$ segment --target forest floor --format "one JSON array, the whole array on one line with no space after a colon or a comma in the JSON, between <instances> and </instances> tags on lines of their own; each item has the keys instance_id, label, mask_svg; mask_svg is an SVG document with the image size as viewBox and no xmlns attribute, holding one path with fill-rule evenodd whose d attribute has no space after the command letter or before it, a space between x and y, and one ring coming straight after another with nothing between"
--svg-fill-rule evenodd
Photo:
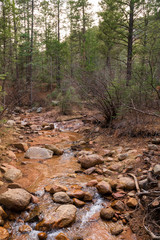
<instances>
[{"instance_id":1,"label":"forest floor","mask_svg":"<svg viewBox=\"0 0 160 240\"><path fill-rule=\"evenodd\" d=\"M56 184L64 185L70 189L78 187L84 189L95 180L97 184L103 181L109 182L112 188L112 194L108 196L104 196L98 195L99 200L94 199L78 212L78 218L71 228L62 231L65 235L66 239L104 240L113 239L130 239L147 240L151 239L144 228L144 218L147 217L147 227L153 230L151 222L155 221L155 225L159 225L159 216L157 217L157 211L160 205L160 200L150 195L140 198L137 194L138 189L133 178L135 175L140 187L140 192L143 187L147 191L159 191L159 179L154 170L155 165L159 163L160 151L158 139L156 138L156 144L153 144L156 134L160 133L159 122L156 120L153 125L153 120L149 121L145 126L135 125L136 132L135 137L128 136L129 129L134 131L133 124L128 126L126 132L126 127L121 128L123 121L115 123L114 127L106 129L101 127L100 123L103 119L100 113L86 108L68 116L62 116L57 108L51 110L41 109L40 113L23 110L18 108L6 121L2 123L0 135L1 142L0 147L1 170L0 181L1 185L0 190L1 194L5 192L11 182L17 184L39 198L41 211L46 215L46 208L50 206L50 195L40 194L41 191L49 185ZM23 240L27 239L31 240L38 239L35 231L27 232L21 232L16 228L24 224L25 226L24 214L18 214L6 209L5 210L10 217L2 223L3 227L9 231L10 239ZM64 151L63 156L56 156L52 159L42 160L38 159L34 160L24 158L24 153L25 149L17 148L15 143L21 143L26 144L30 147L35 146L42 147L46 144L51 144ZM100 156L104 158L104 163L88 169L83 169L77 161L78 155L82 151L87 151ZM13 166L22 172L22 176L12 181L8 180L4 177L4 173L9 166ZM103 207L108 207L113 206L115 214L111 221L105 221L100 218L100 212ZM55 232L47 232L49 239L61 239L56 237L61 231ZM123 181L121 183L122 178L131 179L131 183ZM86 190L91 192L93 196L97 190L89 189ZM119 233L113 233L113 229L115 230L118 225ZM158 226L154 233L159 235ZM77 231L80 223L82 230ZM86 217L87 210L91 215ZM32 224L27 223L32 228ZM131 177L127 174L133 174Z\"/></svg>"}]
</instances>

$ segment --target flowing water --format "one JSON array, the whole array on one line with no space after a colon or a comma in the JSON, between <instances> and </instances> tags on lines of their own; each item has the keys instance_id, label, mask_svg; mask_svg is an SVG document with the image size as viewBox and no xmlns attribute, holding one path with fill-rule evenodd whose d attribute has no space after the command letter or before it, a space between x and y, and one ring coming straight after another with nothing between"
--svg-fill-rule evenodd
<instances>
[{"instance_id":1,"label":"flowing water","mask_svg":"<svg viewBox=\"0 0 160 240\"><path fill-rule=\"evenodd\" d=\"M110 227L114 225L114 223L106 223L100 219L99 212L104 205L107 206L109 202L98 194L94 187L86 187L86 183L94 177L92 176L81 174L75 174L75 171L81 170L73 151L71 149L71 145L76 142L82 141L82 135L81 135L72 131L84 124L80 121L76 121L74 126L73 120L69 125L69 128L59 123L56 124L56 130L43 132L41 135L33 137L33 142L29 142L31 146L43 146L43 144L57 144L58 147L65 150L63 155L59 157L55 156L51 159L41 161L25 159L23 153L17 154L18 160L16 166L22 170L24 176L16 182L19 183L25 188L39 197L40 201L38 205L39 206L38 210L40 214L38 218L43 219L43 216L49 216L57 204L54 203L50 194L44 191L45 186L55 184L61 184L65 186L69 189L82 188L82 190L90 192L93 196L93 201L88 203L82 208L77 209L76 221L70 227L58 230L54 230L47 232L47 240L54 240L57 235L63 231L70 240L75 239L106 240L121 239L131 240L136 238L127 227L125 233L119 237L112 236L109 232ZM15 215L16 219L11 223L12 239L19 240L38 240L37 234L40 232L34 229L38 221L36 218L31 222L24 222L24 219L28 216L28 212L26 211L19 215ZM18 231L19 225L28 224L32 229L31 233L23 234ZM37 205L31 204L29 207L35 209ZM62 131L57 131L58 128Z\"/></svg>"}]
</instances>

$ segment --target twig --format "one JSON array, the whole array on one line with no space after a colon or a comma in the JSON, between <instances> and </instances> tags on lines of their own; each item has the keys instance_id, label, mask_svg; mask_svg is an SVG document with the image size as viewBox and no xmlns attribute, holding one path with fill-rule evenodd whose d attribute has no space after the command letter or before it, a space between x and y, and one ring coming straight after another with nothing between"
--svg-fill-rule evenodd
<instances>
[{"instance_id":1,"label":"twig","mask_svg":"<svg viewBox=\"0 0 160 240\"><path fill-rule=\"evenodd\" d=\"M138 194L139 192L140 194L140 189L139 184L137 178L134 174L128 173L128 175L134 178L136 189Z\"/></svg>"},{"instance_id":2,"label":"twig","mask_svg":"<svg viewBox=\"0 0 160 240\"><path fill-rule=\"evenodd\" d=\"M141 110L134 107L124 106L127 108L135 111L146 115L153 116L159 118L160 118L160 115L159 115L155 113L146 112Z\"/></svg>"},{"instance_id":3,"label":"twig","mask_svg":"<svg viewBox=\"0 0 160 240\"><path fill-rule=\"evenodd\" d=\"M160 236L157 236L145 226L146 215L143 220L143 225L148 234L150 235L153 240L156 239L160 239Z\"/></svg>"}]
</instances>

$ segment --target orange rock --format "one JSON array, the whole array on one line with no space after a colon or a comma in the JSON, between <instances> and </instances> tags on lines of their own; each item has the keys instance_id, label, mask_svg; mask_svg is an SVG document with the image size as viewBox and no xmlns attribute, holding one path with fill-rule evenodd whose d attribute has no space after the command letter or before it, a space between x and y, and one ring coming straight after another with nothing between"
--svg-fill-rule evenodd
<instances>
[{"instance_id":1,"label":"orange rock","mask_svg":"<svg viewBox=\"0 0 160 240\"><path fill-rule=\"evenodd\" d=\"M73 201L74 205L76 205L78 207L83 207L85 204L86 203L76 198L74 198Z\"/></svg>"},{"instance_id":2,"label":"orange rock","mask_svg":"<svg viewBox=\"0 0 160 240\"><path fill-rule=\"evenodd\" d=\"M38 238L41 240L43 240L47 239L47 234L44 232L40 233L38 233Z\"/></svg>"},{"instance_id":3,"label":"orange rock","mask_svg":"<svg viewBox=\"0 0 160 240\"><path fill-rule=\"evenodd\" d=\"M33 231L32 230L32 228L28 225L23 225L19 227L19 232L24 233Z\"/></svg>"},{"instance_id":4,"label":"orange rock","mask_svg":"<svg viewBox=\"0 0 160 240\"><path fill-rule=\"evenodd\" d=\"M84 191L80 190L72 190L66 193L71 197L80 199L84 199L83 198L85 194Z\"/></svg>"},{"instance_id":5,"label":"orange rock","mask_svg":"<svg viewBox=\"0 0 160 240\"><path fill-rule=\"evenodd\" d=\"M66 234L61 233L59 234L54 238L57 240L70 240L64 235Z\"/></svg>"},{"instance_id":6,"label":"orange rock","mask_svg":"<svg viewBox=\"0 0 160 240\"><path fill-rule=\"evenodd\" d=\"M9 238L9 234L8 230L3 227L0 227L0 240L8 240Z\"/></svg>"}]
</instances>

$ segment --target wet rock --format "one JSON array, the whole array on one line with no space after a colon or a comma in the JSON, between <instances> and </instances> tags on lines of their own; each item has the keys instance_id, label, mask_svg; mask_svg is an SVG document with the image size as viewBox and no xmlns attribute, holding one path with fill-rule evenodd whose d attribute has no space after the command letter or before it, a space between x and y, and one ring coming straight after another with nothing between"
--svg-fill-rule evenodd
<instances>
[{"instance_id":1,"label":"wet rock","mask_svg":"<svg viewBox=\"0 0 160 240\"><path fill-rule=\"evenodd\" d=\"M8 230L3 227L0 227L0 240L8 240L9 238L9 234Z\"/></svg>"},{"instance_id":2,"label":"wet rock","mask_svg":"<svg viewBox=\"0 0 160 240\"><path fill-rule=\"evenodd\" d=\"M76 198L73 198L73 204L77 207L83 207L85 204L85 202L80 200Z\"/></svg>"},{"instance_id":3,"label":"wet rock","mask_svg":"<svg viewBox=\"0 0 160 240\"><path fill-rule=\"evenodd\" d=\"M102 157L100 155L96 154L91 154L93 155L84 155L80 156L78 160L80 163L82 168L88 169L89 168L96 166L94 165L102 164L104 161Z\"/></svg>"},{"instance_id":4,"label":"wet rock","mask_svg":"<svg viewBox=\"0 0 160 240\"><path fill-rule=\"evenodd\" d=\"M110 229L111 233L111 234L116 236L123 232L123 227L119 224L118 224Z\"/></svg>"},{"instance_id":5,"label":"wet rock","mask_svg":"<svg viewBox=\"0 0 160 240\"><path fill-rule=\"evenodd\" d=\"M0 203L4 205L5 207L9 209L13 209L19 211L25 209L25 208L29 203L31 198L31 194L26 191L23 189L10 189L0 195Z\"/></svg>"},{"instance_id":6,"label":"wet rock","mask_svg":"<svg viewBox=\"0 0 160 240\"><path fill-rule=\"evenodd\" d=\"M99 193L105 195L109 195L113 192L112 191L111 187L109 183L105 181L102 181L98 183L97 186L96 186Z\"/></svg>"},{"instance_id":7,"label":"wet rock","mask_svg":"<svg viewBox=\"0 0 160 240\"><path fill-rule=\"evenodd\" d=\"M96 171L96 167L92 167L90 168L89 168L84 171L84 174L89 175Z\"/></svg>"},{"instance_id":8,"label":"wet rock","mask_svg":"<svg viewBox=\"0 0 160 240\"><path fill-rule=\"evenodd\" d=\"M30 147L25 154L24 158L25 156L25 158L34 159L47 159L52 158L53 154L53 152L52 151L45 148L35 147Z\"/></svg>"},{"instance_id":9,"label":"wet rock","mask_svg":"<svg viewBox=\"0 0 160 240\"><path fill-rule=\"evenodd\" d=\"M12 167L13 168L10 168L5 172L4 177L6 180L13 182L13 181L22 177L22 173L21 170L20 170L16 168Z\"/></svg>"},{"instance_id":10,"label":"wet rock","mask_svg":"<svg viewBox=\"0 0 160 240\"><path fill-rule=\"evenodd\" d=\"M111 204L112 208L113 208L119 211L124 211L126 207L125 205L122 201L118 200L117 200L111 203L113 204Z\"/></svg>"},{"instance_id":11,"label":"wet rock","mask_svg":"<svg viewBox=\"0 0 160 240\"><path fill-rule=\"evenodd\" d=\"M135 183L133 179L129 177L121 177L118 181L118 183L117 188L121 189L130 190L134 190L135 188Z\"/></svg>"},{"instance_id":12,"label":"wet rock","mask_svg":"<svg viewBox=\"0 0 160 240\"><path fill-rule=\"evenodd\" d=\"M55 146L51 144L47 144L46 143L45 148L51 150L52 151L54 155L58 155L58 156L63 154L64 152L64 151Z\"/></svg>"},{"instance_id":13,"label":"wet rock","mask_svg":"<svg viewBox=\"0 0 160 240\"><path fill-rule=\"evenodd\" d=\"M114 208L113 210L110 206L109 208L103 208L100 213L101 218L107 220L111 220L113 217L115 213Z\"/></svg>"},{"instance_id":14,"label":"wet rock","mask_svg":"<svg viewBox=\"0 0 160 240\"><path fill-rule=\"evenodd\" d=\"M68 193L62 192L58 192L53 195L53 200L57 203L63 203L61 204L66 203L70 203L71 201L70 197L66 194Z\"/></svg>"},{"instance_id":15,"label":"wet rock","mask_svg":"<svg viewBox=\"0 0 160 240\"><path fill-rule=\"evenodd\" d=\"M68 190L67 187L60 185L48 185L50 186L46 186L45 189L46 191L51 193L52 194L56 193L57 192L66 192Z\"/></svg>"},{"instance_id":16,"label":"wet rock","mask_svg":"<svg viewBox=\"0 0 160 240\"><path fill-rule=\"evenodd\" d=\"M83 200L87 202L88 201L92 201L93 197L91 193L87 192L85 192L84 195Z\"/></svg>"},{"instance_id":17,"label":"wet rock","mask_svg":"<svg viewBox=\"0 0 160 240\"><path fill-rule=\"evenodd\" d=\"M28 146L27 143L14 143L13 146L18 149L24 152L26 152L28 150Z\"/></svg>"},{"instance_id":18,"label":"wet rock","mask_svg":"<svg viewBox=\"0 0 160 240\"><path fill-rule=\"evenodd\" d=\"M60 233L54 238L57 240L69 240L66 236L65 234L61 233Z\"/></svg>"},{"instance_id":19,"label":"wet rock","mask_svg":"<svg viewBox=\"0 0 160 240\"><path fill-rule=\"evenodd\" d=\"M68 191L67 194L70 196L68 197L74 198L83 199L84 195L85 195L84 191L80 190L70 190L72 191Z\"/></svg>"},{"instance_id":20,"label":"wet rock","mask_svg":"<svg viewBox=\"0 0 160 240\"><path fill-rule=\"evenodd\" d=\"M33 209L30 210L28 214L25 218L25 222L29 222L38 221L39 220L40 210L38 205L35 205Z\"/></svg>"},{"instance_id":21,"label":"wet rock","mask_svg":"<svg viewBox=\"0 0 160 240\"><path fill-rule=\"evenodd\" d=\"M153 170L155 175L160 175L160 164L156 164L158 165L155 165Z\"/></svg>"},{"instance_id":22,"label":"wet rock","mask_svg":"<svg viewBox=\"0 0 160 240\"><path fill-rule=\"evenodd\" d=\"M122 154L119 154L118 156L118 160L121 161L126 160L124 159L128 158L128 154L126 153Z\"/></svg>"},{"instance_id":23,"label":"wet rock","mask_svg":"<svg viewBox=\"0 0 160 240\"><path fill-rule=\"evenodd\" d=\"M96 180L92 180L88 182L86 186L91 187L93 187L97 185L98 183L98 181Z\"/></svg>"},{"instance_id":24,"label":"wet rock","mask_svg":"<svg viewBox=\"0 0 160 240\"><path fill-rule=\"evenodd\" d=\"M48 230L55 228L63 228L68 226L75 220L76 216L77 209L74 205L70 204L65 204L67 205L62 205L56 209L56 210L51 217L50 215L49 218L44 219L43 221L37 224L36 229L39 230L45 231Z\"/></svg>"},{"instance_id":25,"label":"wet rock","mask_svg":"<svg viewBox=\"0 0 160 240\"><path fill-rule=\"evenodd\" d=\"M38 237L40 240L44 240L47 239L47 233L43 232L42 233L38 233Z\"/></svg>"},{"instance_id":26,"label":"wet rock","mask_svg":"<svg viewBox=\"0 0 160 240\"><path fill-rule=\"evenodd\" d=\"M138 201L134 198L129 198L129 200L127 202L127 206L133 208L134 208L138 205Z\"/></svg>"},{"instance_id":27,"label":"wet rock","mask_svg":"<svg viewBox=\"0 0 160 240\"><path fill-rule=\"evenodd\" d=\"M158 151L159 149L157 145L153 144L148 144L148 150Z\"/></svg>"},{"instance_id":28,"label":"wet rock","mask_svg":"<svg viewBox=\"0 0 160 240\"><path fill-rule=\"evenodd\" d=\"M19 232L24 233L31 232L32 230L32 228L28 225L23 225L19 227Z\"/></svg>"}]
</instances>

